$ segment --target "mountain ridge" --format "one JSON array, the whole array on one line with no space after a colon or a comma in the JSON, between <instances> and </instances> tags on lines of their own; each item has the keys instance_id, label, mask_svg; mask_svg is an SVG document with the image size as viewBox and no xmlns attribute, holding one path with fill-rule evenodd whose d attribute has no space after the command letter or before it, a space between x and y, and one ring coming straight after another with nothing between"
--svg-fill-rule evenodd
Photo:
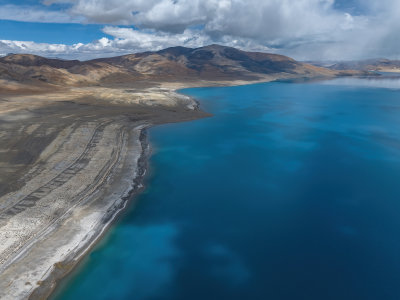
<instances>
[{"instance_id":1,"label":"mountain ridge","mask_svg":"<svg viewBox=\"0 0 400 300\"><path fill-rule=\"evenodd\" d=\"M129 84L144 80L157 82L172 81L194 81L203 80L216 82L221 81L240 80L251 81L267 79L331 77L347 75L356 75L360 72L332 70L300 62L286 56L260 52L249 52L230 47L214 44L197 48L188 48L179 46L167 48L159 51L152 51L84 61L47 58L31 54L11 54L0 58L0 80L4 82L9 82L27 85L37 85L59 87L80 86L92 86L99 85L106 86L118 84Z\"/></svg>"}]
</instances>

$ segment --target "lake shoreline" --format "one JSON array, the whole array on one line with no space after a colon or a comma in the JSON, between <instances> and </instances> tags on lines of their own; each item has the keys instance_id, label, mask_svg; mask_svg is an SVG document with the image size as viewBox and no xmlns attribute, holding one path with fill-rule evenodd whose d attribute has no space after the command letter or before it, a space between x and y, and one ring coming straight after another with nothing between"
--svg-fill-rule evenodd
<instances>
[{"instance_id":1,"label":"lake shoreline","mask_svg":"<svg viewBox=\"0 0 400 300\"><path fill-rule=\"evenodd\" d=\"M38 111L47 109L53 112L60 104L71 106L74 115L77 107L88 110L93 113L92 109L96 106L107 121L102 126L108 129L109 124L126 128L133 126L132 121L134 121L136 127L141 126L140 132L154 125L187 121L210 116L199 109L199 103L195 100L176 91L192 87L219 86L228 86L247 85L272 81L271 77L263 80L247 81L217 82L175 83L161 83L158 88L151 88L139 89L131 94L131 90L126 90L110 103L107 97L111 97L113 91L102 92L103 99L94 101L91 97L76 91L71 94L50 94L44 98L40 95L34 96L34 99L46 99L35 103ZM24 258L32 265L30 269L31 273L35 273L35 259L30 259L23 256L20 260L17 256L18 263L13 263L7 274L0 272L0 276L13 282L13 286L4 281L5 286L4 293L18 299L23 298L47 298L58 287L57 283L74 269L78 263L97 243L103 235L119 217L128 203L134 201L124 194L116 197L121 203L112 209L106 221L101 225L101 229L95 228L92 236L89 240L85 240L82 249L79 241L79 247L73 251L66 249L64 255L68 259L55 260L46 273L37 282L29 279L37 276L26 274L24 280L19 277L22 271L17 271L18 267L22 268ZM24 104L31 105L25 99L17 96L18 107L3 112L6 116L24 112ZM135 181L138 186L142 185L143 175L135 176L130 175L125 177ZM139 107L143 111L136 118L129 117L125 114L131 110L136 114ZM145 100L154 98L158 101L154 105L150 104L147 109L143 104ZM146 121L142 120L141 114L148 114L157 114ZM134 171L145 174L145 166L135 169L131 167L130 172ZM126 115L126 119L122 122L115 119L122 113ZM130 193L136 195L142 190L141 186L139 189L131 188ZM149 160L147 155L140 153L137 159ZM99 116L90 116L90 122L98 122ZM67 113L61 109L61 118L69 117ZM110 129L111 138L115 138L116 130ZM139 138L138 140L142 149L146 143ZM26 247L24 255L30 255L30 249ZM49 101L55 101L54 109L49 105ZM106 153L101 154L101 149L94 147L100 154L107 157ZM103 192L96 187L92 192L97 193ZM115 194L114 188L108 188L108 192ZM83 197L80 201L89 202L88 197ZM158 106L162 101L167 101L167 105ZM131 101L136 94L139 100ZM67 100L79 96L78 100ZM60 118L55 118L54 122L60 122ZM116 179L111 176L107 181ZM83 222L81 216L77 221ZM103 201L107 197L100 196ZM88 157L90 163L93 157ZM87 217L89 210L83 216ZM54 130L58 134L62 131ZM126 155L133 155L128 151ZM58 163L65 163L62 159ZM105 141L104 147L109 142ZM74 180L79 180L75 175Z\"/></svg>"},{"instance_id":2,"label":"lake shoreline","mask_svg":"<svg viewBox=\"0 0 400 300\"><path fill-rule=\"evenodd\" d=\"M137 206L126 210L125 214L64 287L56 300L91 299L206 299L210 298L233 299L293 299L300 294L309 299L323 299L327 292L335 299L368 298L396 297L400 293L397 283L399 268L392 268L398 256L398 226L398 178L400 171L398 147L399 137L398 129L399 90L355 87L360 81L355 79L343 86L341 79L329 83L296 83L278 82L239 87L186 89L180 92L200 100L202 108L212 113L215 117L193 122L154 127L148 132L153 149L146 191L137 200ZM376 285L359 284L377 281ZM315 289L315 283L322 288Z\"/></svg>"},{"instance_id":3,"label":"lake shoreline","mask_svg":"<svg viewBox=\"0 0 400 300\"><path fill-rule=\"evenodd\" d=\"M29 144L32 163L23 165L14 163L27 158L25 147L18 147L13 151L3 152L8 154L7 164L2 164L3 169L9 169L18 181L20 186L7 184L14 179L4 172L0 177L0 242L0 296L4 299L28 299L47 298L56 286L57 282L73 269L78 262L101 238L133 196L143 189L142 178L145 173L149 147L146 140L146 129L157 124L186 121L209 116L197 108L198 104L192 99L168 89L152 89L133 93L132 97L138 96L140 100L149 98L167 102L162 106L155 104L107 103L103 100L88 98L66 101L59 95L57 101L50 104L52 95L47 99L42 96L43 104L31 109L27 98L27 108L0 112L0 117L8 127L7 134L0 137L2 148L16 147L18 139ZM11 104L25 105L25 98L11 98ZM15 236L16 229L20 234Z\"/></svg>"},{"instance_id":4,"label":"lake shoreline","mask_svg":"<svg viewBox=\"0 0 400 300\"><path fill-rule=\"evenodd\" d=\"M59 263L63 265L69 265L68 270L55 269L45 280L39 288L35 289L33 293L29 297L29 299L46 299L51 297L55 293L61 282L67 278L69 274L73 272L90 252L108 232L111 226L118 222L121 215L129 205L134 205L134 197L141 193L145 188L143 182L147 170L148 160L151 150L147 138L147 129L152 125L148 125L141 130L139 138L142 150L138 160L137 174L132 181L132 188L127 193L127 194L121 197L121 202L114 206L112 211L107 213L109 219L102 228L98 228L98 233L93 236L92 240L88 242L88 246L86 248L82 248L81 252L78 256L74 256Z\"/></svg>"},{"instance_id":5,"label":"lake shoreline","mask_svg":"<svg viewBox=\"0 0 400 300\"><path fill-rule=\"evenodd\" d=\"M67 281L69 277L74 275L73 273L79 269L80 265L91 251L98 245L109 232L111 227L118 223L124 215L128 208L136 204L136 197L146 189L145 181L148 173L148 168L149 160L152 154L152 148L150 143L148 140L148 130L157 125L155 124L147 124L142 130L139 138L142 149L141 154L138 159L137 175L132 180L132 189L128 191L127 195L121 197L122 203L117 207L115 207L115 211L110 215L110 219L104 226L86 249L83 249L82 253L77 257L71 257L74 261L69 270L59 273L55 272L49 276L47 286L49 287L38 287L29 297L29 299L51 299L57 294L58 289L62 288L63 281ZM190 99L194 102L192 106L194 110L200 110L200 103L194 99ZM166 123L156 124L158 125L162 125L170 123L183 122L179 119ZM203 118L202 116L190 119L183 121L188 122ZM68 264L68 261L63 261L62 264Z\"/></svg>"},{"instance_id":6,"label":"lake shoreline","mask_svg":"<svg viewBox=\"0 0 400 300\"><path fill-rule=\"evenodd\" d=\"M75 256L76 261L72 263L68 270L58 270L49 276L48 280L35 290L29 297L29 299L50 298L56 293L63 280L67 280L69 275L77 269L82 261L90 252L102 239L104 235L108 233L110 228L119 221L125 211L127 206L134 205L136 196L142 192L145 188L143 183L147 169L148 161L151 154L151 146L145 137L141 142L142 146L147 148L146 152L143 152L139 159L142 165L137 171L144 174L134 177L133 181L141 187L137 189L133 188L130 192L129 196L122 197L123 202L123 206L116 210L112 220L101 229L99 236L94 238L91 244L77 257ZM160 87L169 90L173 97L181 97L184 99L190 99L194 104L190 105L190 109L201 111L200 102L181 93L181 91L187 88L208 87L224 87L260 84L275 81L269 77L268 79L250 81L244 81L240 80L228 82L218 82L214 83L208 82L204 82L191 84L187 83L180 84L174 83L163 83ZM178 118L157 124L147 124L143 131L144 132L157 125L162 125L167 123L184 122L195 120L200 118L190 118L186 120L181 120ZM69 264L68 260L61 262L61 264ZM73 256L70 260L74 260Z\"/></svg>"}]
</instances>

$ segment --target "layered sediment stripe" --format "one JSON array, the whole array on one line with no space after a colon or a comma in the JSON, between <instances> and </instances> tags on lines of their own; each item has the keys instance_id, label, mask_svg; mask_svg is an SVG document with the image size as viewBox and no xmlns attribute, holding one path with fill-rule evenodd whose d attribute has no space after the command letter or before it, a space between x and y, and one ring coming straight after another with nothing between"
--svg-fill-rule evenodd
<instances>
[{"instance_id":1,"label":"layered sediment stripe","mask_svg":"<svg viewBox=\"0 0 400 300\"><path fill-rule=\"evenodd\" d=\"M122 148L125 142L127 129L121 124L115 124L111 121L99 124L95 130L85 149L78 159L57 176L50 181L19 201L13 206L2 213L3 218L8 217L8 222L3 222L2 227L6 226L15 217L28 209L32 209L43 199L50 196L54 192L76 176L91 163L93 167L98 161L92 161L96 154L100 155L98 147L100 143L103 143L102 147L109 146L111 150L108 151L109 155L107 158L103 157L105 163L95 166L98 170L93 178L86 185L82 181L82 187L77 187L76 195L67 200L69 205L58 207L57 202L53 209L47 204L49 211L56 211L48 218L47 211L43 211L42 215L36 215L36 218L40 224L31 234L26 234L20 233L18 238L2 251L0 263L2 264L0 271L4 269L17 258L27 251L42 236L49 234L49 229L65 215L77 205L87 200L93 194L100 189L100 186L105 183L108 177L113 170L120 158ZM108 141L103 141L103 132L108 127L108 134L112 135L105 138ZM57 201L57 196L55 195L53 201Z\"/></svg>"},{"instance_id":2,"label":"layered sediment stripe","mask_svg":"<svg viewBox=\"0 0 400 300\"><path fill-rule=\"evenodd\" d=\"M54 178L36 190L20 200L16 203L9 207L0 211L0 229L4 224L1 220L7 220L11 217L21 212L27 208L34 206L37 201L42 198L48 195L55 189L63 185L79 172L87 166L91 158L96 150L97 145L101 139L104 129L110 122L106 122L99 125L95 130L91 138L80 157L67 168Z\"/></svg>"}]
</instances>

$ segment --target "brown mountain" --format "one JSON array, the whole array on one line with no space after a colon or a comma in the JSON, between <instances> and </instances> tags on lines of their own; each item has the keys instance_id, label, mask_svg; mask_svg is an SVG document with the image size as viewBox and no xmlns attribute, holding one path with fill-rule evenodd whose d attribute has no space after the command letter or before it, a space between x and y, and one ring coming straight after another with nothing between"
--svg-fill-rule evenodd
<instances>
[{"instance_id":1,"label":"brown mountain","mask_svg":"<svg viewBox=\"0 0 400 300\"><path fill-rule=\"evenodd\" d=\"M195 49L182 47L169 48L156 52L146 52L115 57L98 59L86 61L51 59L28 54L13 54L0 58L0 81L29 85L56 86L78 86L127 84L137 81L194 81L203 80L207 81L256 80L284 78L297 78L330 77L338 75L352 75L352 72L341 72L298 62L286 56L257 52L248 52L229 47L217 45L212 45Z\"/></svg>"}]
</instances>

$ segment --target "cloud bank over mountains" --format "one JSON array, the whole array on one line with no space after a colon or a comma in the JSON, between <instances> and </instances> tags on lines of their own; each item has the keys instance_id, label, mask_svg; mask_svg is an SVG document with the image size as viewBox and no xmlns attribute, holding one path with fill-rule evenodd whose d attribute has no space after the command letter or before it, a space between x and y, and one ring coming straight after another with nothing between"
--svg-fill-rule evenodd
<instances>
[{"instance_id":1,"label":"cloud bank over mountains","mask_svg":"<svg viewBox=\"0 0 400 300\"><path fill-rule=\"evenodd\" d=\"M62 23L103 24L103 33L108 36L92 42L84 44L78 42L73 45L51 44L5 40L0 41L0 53L19 52L28 52L42 55L85 59L89 58L160 49L171 46L199 47L208 44L217 43L249 50L259 50L286 54L301 60L327 60L356 59L376 57L400 58L400 40L397 35L400 30L400 2L396 0L258 0L46 0L35 6L11 4L0 6L0 19L52 23Z\"/></svg>"}]
</instances>

